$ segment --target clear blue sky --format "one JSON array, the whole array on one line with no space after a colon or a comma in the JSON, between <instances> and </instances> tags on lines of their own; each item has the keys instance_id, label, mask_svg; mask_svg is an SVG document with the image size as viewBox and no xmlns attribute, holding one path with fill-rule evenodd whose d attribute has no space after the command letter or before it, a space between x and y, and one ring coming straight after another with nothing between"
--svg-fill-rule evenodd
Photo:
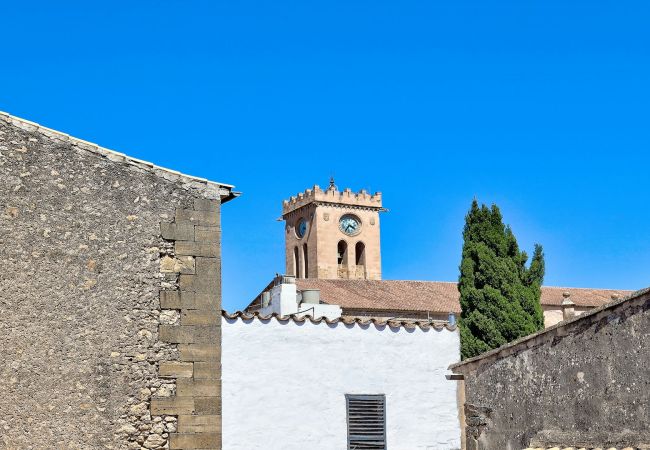
<instances>
[{"instance_id":1,"label":"clear blue sky","mask_svg":"<svg viewBox=\"0 0 650 450\"><path fill-rule=\"evenodd\" d=\"M339 186L383 191L388 212L382 216L383 268L387 279L457 280L463 218L474 196L486 203L497 202L525 250L537 242L545 246L548 285L632 288L650 286L650 120L650 5L645 1L411 1L228 1L5 2L2 6L2 56L0 60L0 109L169 168L236 185L245 195L223 207L224 306L230 310L243 307L284 266L283 227L278 218L282 200L316 183L324 185L333 172Z\"/></svg>"}]
</instances>

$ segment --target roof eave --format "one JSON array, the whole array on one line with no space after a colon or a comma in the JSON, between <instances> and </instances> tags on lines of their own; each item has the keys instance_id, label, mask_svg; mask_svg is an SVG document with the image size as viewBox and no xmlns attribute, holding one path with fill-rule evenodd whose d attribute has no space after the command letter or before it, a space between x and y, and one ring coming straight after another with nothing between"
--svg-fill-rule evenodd
<instances>
[{"instance_id":1,"label":"roof eave","mask_svg":"<svg viewBox=\"0 0 650 450\"><path fill-rule=\"evenodd\" d=\"M206 197L215 199L220 198L221 204L238 197L241 193L233 191L235 185L212 181L203 178L185 174L153 164L127 155L69 135L63 132L46 127L34 122L0 111L0 118L9 124L26 131L39 133L49 138L69 143L80 151L91 153L117 163L123 163L144 170L169 181L178 181L187 189L193 189L201 191Z\"/></svg>"},{"instance_id":2,"label":"roof eave","mask_svg":"<svg viewBox=\"0 0 650 450\"><path fill-rule=\"evenodd\" d=\"M220 190L224 193L221 194L221 204L227 203L228 202L240 196L241 196L242 193L237 191L233 191L231 188L235 186L228 186L227 188ZM221 185L222 188L226 186L222 185Z\"/></svg>"}]
</instances>

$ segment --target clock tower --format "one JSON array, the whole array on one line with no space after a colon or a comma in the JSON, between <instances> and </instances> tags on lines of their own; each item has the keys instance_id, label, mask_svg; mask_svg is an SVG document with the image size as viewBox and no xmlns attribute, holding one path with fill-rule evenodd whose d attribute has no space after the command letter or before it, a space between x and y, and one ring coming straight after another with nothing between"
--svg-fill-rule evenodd
<instances>
[{"instance_id":1,"label":"clock tower","mask_svg":"<svg viewBox=\"0 0 650 450\"><path fill-rule=\"evenodd\" d=\"M380 232L379 213L383 211L381 193L370 194L363 190L354 194L349 188L339 192L332 179L328 188L324 190L317 185L283 202L282 219L285 224L286 273L301 278L340 279L358 279L381 280Z\"/></svg>"}]
</instances>

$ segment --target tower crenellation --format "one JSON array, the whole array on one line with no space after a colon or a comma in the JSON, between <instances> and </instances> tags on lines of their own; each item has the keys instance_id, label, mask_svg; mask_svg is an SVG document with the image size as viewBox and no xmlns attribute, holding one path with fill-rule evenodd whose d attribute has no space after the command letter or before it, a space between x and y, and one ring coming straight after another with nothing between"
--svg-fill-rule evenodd
<instances>
[{"instance_id":1,"label":"tower crenellation","mask_svg":"<svg viewBox=\"0 0 650 450\"><path fill-rule=\"evenodd\" d=\"M314 185L311 189L307 189L288 199L283 201L283 215L300 208L310 203L319 202L342 204L359 207L375 208L382 209L382 195L380 191L370 195L367 190L363 189L355 193L349 188L340 191L336 188L321 189L318 185Z\"/></svg>"}]
</instances>

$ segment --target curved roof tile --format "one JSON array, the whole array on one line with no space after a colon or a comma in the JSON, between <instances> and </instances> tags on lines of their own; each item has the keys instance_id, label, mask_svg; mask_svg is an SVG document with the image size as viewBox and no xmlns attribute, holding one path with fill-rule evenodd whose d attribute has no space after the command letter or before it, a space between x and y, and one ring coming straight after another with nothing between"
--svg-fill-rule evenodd
<instances>
[{"instance_id":1,"label":"curved roof tile","mask_svg":"<svg viewBox=\"0 0 650 450\"><path fill-rule=\"evenodd\" d=\"M418 327L424 331L432 329L437 330L441 330L445 329L451 331L456 330L456 325L450 325L449 323L440 321L410 321L392 320L368 319L357 317L342 317L335 319L328 319L324 317L315 318L310 315L301 316L294 314L286 316L281 316L275 313L268 315L261 315L258 311L250 312L237 311L231 314L222 309L222 317L233 320L239 319L244 320L250 320L257 319L263 321L275 319L279 322L284 323L291 321L298 323L303 323L308 320L313 324L318 324L325 323L329 325L335 325L340 324L366 326L372 324L378 326L388 326L391 328L397 328L414 329Z\"/></svg>"}]
</instances>

